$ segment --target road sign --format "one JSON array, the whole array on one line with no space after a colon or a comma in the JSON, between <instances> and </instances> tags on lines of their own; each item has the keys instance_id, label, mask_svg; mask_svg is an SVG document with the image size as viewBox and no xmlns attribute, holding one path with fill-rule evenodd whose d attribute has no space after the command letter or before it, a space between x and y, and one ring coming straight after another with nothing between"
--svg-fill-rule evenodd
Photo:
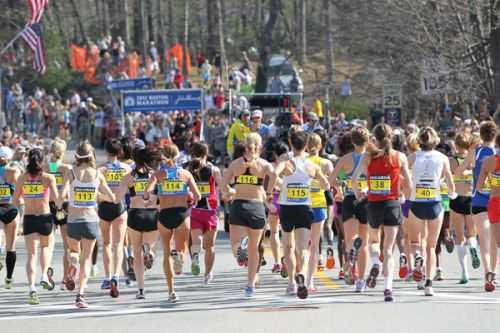
<instances>
[{"instance_id":1,"label":"road sign","mask_svg":"<svg viewBox=\"0 0 500 333\"><path fill-rule=\"evenodd\" d=\"M447 66L443 62L438 59L429 59L424 61L423 61L421 73L421 85L422 95L426 96L430 96L435 95L440 93L444 93L450 90L449 81L450 83L450 72Z\"/></svg>"},{"instance_id":2,"label":"road sign","mask_svg":"<svg viewBox=\"0 0 500 333\"><path fill-rule=\"evenodd\" d=\"M384 84L383 91L384 98L383 101L383 108L401 108L402 106L402 88L400 83L396 82L388 82Z\"/></svg>"},{"instance_id":3,"label":"road sign","mask_svg":"<svg viewBox=\"0 0 500 333\"><path fill-rule=\"evenodd\" d=\"M140 112L144 113L151 112L168 112L185 110L186 111L203 111L203 91L200 89L183 89L181 90L160 90L138 91L122 91L122 108L123 112Z\"/></svg>"},{"instance_id":4,"label":"road sign","mask_svg":"<svg viewBox=\"0 0 500 333\"><path fill-rule=\"evenodd\" d=\"M116 92L135 90L149 90L153 88L153 80L150 78L141 78L139 79L116 80L109 82L107 86L109 90Z\"/></svg>"},{"instance_id":5,"label":"road sign","mask_svg":"<svg viewBox=\"0 0 500 333\"><path fill-rule=\"evenodd\" d=\"M384 111L384 122L389 125L393 127L401 127L402 125L402 115L401 108L385 108Z\"/></svg>"}]
</instances>

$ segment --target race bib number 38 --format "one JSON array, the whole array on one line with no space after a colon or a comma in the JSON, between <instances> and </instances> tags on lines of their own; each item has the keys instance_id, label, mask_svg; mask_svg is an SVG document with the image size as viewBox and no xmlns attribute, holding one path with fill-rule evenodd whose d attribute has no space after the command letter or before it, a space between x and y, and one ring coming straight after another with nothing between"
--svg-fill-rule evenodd
<instances>
[{"instance_id":1,"label":"race bib number 38","mask_svg":"<svg viewBox=\"0 0 500 333\"><path fill-rule=\"evenodd\" d=\"M23 186L23 189L24 197L30 199L38 198L42 198L44 195L44 188L42 183L40 182L25 182Z\"/></svg>"},{"instance_id":2,"label":"race bib number 38","mask_svg":"<svg viewBox=\"0 0 500 333\"><path fill-rule=\"evenodd\" d=\"M390 194L391 190L391 181L390 176L371 176L369 180L370 193L372 194L381 195L385 195Z\"/></svg>"},{"instance_id":3,"label":"race bib number 38","mask_svg":"<svg viewBox=\"0 0 500 333\"><path fill-rule=\"evenodd\" d=\"M308 186L305 186L301 184L288 184L287 189L287 201L289 202L293 202L298 203L307 202L309 199L310 194L310 190Z\"/></svg>"}]
</instances>

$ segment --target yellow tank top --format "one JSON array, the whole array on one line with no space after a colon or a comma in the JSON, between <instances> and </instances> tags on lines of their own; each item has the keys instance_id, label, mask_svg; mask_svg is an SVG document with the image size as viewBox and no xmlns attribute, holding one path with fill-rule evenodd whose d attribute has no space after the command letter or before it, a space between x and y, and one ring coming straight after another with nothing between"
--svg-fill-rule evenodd
<instances>
[{"instance_id":1,"label":"yellow tank top","mask_svg":"<svg viewBox=\"0 0 500 333\"><path fill-rule=\"evenodd\" d=\"M311 183L310 193L311 199L311 208L327 208L327 204L325 194L325 190L320 189L320 183L318 179L313 179ZM321 165L322 158L318 156L310 156L312 157L308 157L308 160L315 164L319 166Z\"/></svg>"}]
</instances>

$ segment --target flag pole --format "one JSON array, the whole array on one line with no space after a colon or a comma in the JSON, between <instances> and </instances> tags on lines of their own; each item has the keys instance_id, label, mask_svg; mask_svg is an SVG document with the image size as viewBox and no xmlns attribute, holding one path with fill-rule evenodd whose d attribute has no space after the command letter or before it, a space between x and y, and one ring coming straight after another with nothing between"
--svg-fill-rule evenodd
<instances>
[{"instance_id":1,"label":"flag pole","mask_svg":"<svg viewBox=\"0 0 500 333\"><path fill-rule=\"evenodd\" d=\"M24 27L22 30L18 32L14 38L10 40L8 44L0 51L0 56L4 54L12 45L21 35L24 30Z\"/></svg>"}]
</instances>

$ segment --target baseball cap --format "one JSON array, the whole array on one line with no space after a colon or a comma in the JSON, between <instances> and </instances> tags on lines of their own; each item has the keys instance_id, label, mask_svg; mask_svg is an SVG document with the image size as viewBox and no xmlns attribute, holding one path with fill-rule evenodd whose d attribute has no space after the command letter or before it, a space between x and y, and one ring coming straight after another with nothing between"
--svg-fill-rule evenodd
<instances>
[{"instance_id":1,"label":"baseball cap","mask_svg":"<svg viewBox=\"0 0 500 333\"><path fill-rule=\"evenodd\" d=\"M0 147L0 158L10 160L12 158L13 154L12 150L9 147L5 146L1 146L3 147Z\"/></svg>"},{"instance_id":2,"label":"baseball cap","mask_svg":"<svg viewBox=\"0 0 500 333\"><path fill-rule=\"evenodd\" d=\"M316 113L312 112L311 112L309 113L308 114L308 120L312 120L315 121L319 120L319 119Z\"/></svg>"},{"instance_id":3,"label":"baseball cap","mask_svg":"<svg viewBox=\"0 0 500 333\"><path fill-rule=\"evenodd\" d=\"M254 112L253 110L251 117L254 118L262 118L263 116L262 111L260 110L255 110Z\"/></svg>"},{"instance_id":4,"label":"baseball cap","mask_svg":"<svg viewBox=\"0 0 500 333\"><path fill-rule=\"evenodd\" d=\"M250 111L246 109L242 111L241 114L242 115L250 116Z\"/></svg>"}]
</instances>

